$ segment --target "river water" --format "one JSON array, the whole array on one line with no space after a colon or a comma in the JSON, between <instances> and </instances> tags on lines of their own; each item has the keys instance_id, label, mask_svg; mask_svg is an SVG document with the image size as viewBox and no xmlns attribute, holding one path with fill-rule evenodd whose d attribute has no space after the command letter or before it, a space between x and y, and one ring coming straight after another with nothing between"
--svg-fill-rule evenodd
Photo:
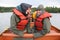
<instances>
[{"instance_id":1,"label":"river water","mask_svg":"<svg viewBox=\"0 0 60 40\"><path fill-rule=\"evenodd\" d=\"M0 32L4 30L2 29L6 29L10 27L10 18L12 14L12 12L6 12L4 13L0 13ZM52 16L50 20L51 24L60 30L60 13L51 13Z\"/></svg>"}]
</instances>

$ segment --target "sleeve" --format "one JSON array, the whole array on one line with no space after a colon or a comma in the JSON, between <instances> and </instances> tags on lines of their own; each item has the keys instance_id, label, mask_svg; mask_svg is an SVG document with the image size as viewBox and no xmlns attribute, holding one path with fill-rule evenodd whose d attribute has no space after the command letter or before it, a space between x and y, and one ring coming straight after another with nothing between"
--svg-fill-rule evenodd
<instances>
[{"instance_id":1,"label":"sleeve","mask_svg":"<svg viewBox=\"0 0 60 40\"><path fill-rule=\"evenodd\" d=\"M45 35L46 34L50 32L50 30L51 24L49 19L47 18L46 17L43 21L43 30L42 30L38 32L34 33L34 38L40 37Z\"/></svg>"},{"instance_id":2,"label":"sleeve","mask_svg":"<svg viewBox=\"0 0 60 40\"><path fill-rule=\"evenodd\" d=\"M16 26L18 18L17 20L16 17L17 19L16 15L13 14L11 17L10 24L11 27L10 28L11 31L16 34L22 37L24 33L23 32L23 31L17 29Z\"/></svg>"}]
</instances>

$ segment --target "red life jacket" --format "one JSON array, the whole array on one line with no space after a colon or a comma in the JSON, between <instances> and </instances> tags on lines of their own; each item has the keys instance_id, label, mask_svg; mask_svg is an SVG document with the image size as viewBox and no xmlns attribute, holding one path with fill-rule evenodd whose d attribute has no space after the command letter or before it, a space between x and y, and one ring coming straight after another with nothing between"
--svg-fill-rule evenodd
<instances>
[{"instance_id":1,"label":"red life jacket","mask_svg":"<svg viewBox=\"0 0 60 40\"><path fill-rule=\"evenodd\" d=\"M13 9L13 12L22 20L20 21L19 21L16 28L19 30L24 30L24 29L28 22L27 18L19 11L17 9Z\"/></svg>"},{"instance_id":2,"label":"red life jacket","mask_svg":"<svg viewBox=\"0 0 60 40\"><path fill-rule=\"evenodd\" d=\"M37 18L36 17L35 25L37 30L39 31L43 29L43 22L42 22L44 18L48 18L52 16L47 12L44 13L40 16Z\"/></svg>"}]
</instances>

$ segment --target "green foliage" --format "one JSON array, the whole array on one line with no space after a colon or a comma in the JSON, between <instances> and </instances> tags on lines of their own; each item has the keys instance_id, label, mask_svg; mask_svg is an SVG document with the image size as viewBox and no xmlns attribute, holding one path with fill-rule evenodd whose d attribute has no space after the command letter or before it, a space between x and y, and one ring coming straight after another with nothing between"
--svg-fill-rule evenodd
<instances>
[{"instance_id":1,"label":"green foliage","mask_svg":"<svg viewBox=\"0 0 60 40\"><path fill-rule=\"evenodd\" d=\"M54 7L46 7L45 10L51 13L60 13L60 8ZM0 7L0 12L12 12L12 9L15 7ZM33 12L37 9L36 8L37 7L32 8L32 12Z\"/></svg>"},{"instance_id":2,"label":"green foliage","mask_svg":"<svg viewBox=\"0 0 60 40\"><path fill-rule=\"evenodd\" d=\"M51 13L60 13L60 8L54 7L46 7L45 10Z\"/></svg>"},{"instance_id":3,"label":"green foliage","mask_svg":"<svg viewBox=\"0 0 60 40\"><path fill-rule=\"evenodd\" d=\"M12 12L13 7L0 7L0 12Z\"/></svg>"},{"instance_id":4,"label":"green foliage","mask_svg":"<svg viewBox=\"0 0 60 40\"><path fill-rule=\"evenodd\" d=\"M35 10L36 12L36 8L35 7L31 9L33 13Z\"/></svg>"},{"instance_id":5,"label":"green foliage","mask_svg":"<svg viewBox=\"0 0 60 40\"><path fill-rule=\"evenodd\" d=\"M60 13L60 8L54 7L47 7L44 9L48 12L53 13ZM36 9L35 6L34 8L32 8L33 13Z\"/></svg>"}]
</instances>

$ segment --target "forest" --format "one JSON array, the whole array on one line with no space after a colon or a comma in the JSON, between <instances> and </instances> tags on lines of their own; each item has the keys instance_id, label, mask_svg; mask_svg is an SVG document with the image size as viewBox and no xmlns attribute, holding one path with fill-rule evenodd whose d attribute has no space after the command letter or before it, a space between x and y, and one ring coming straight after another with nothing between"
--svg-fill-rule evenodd
<instances>
[{"instance_id":1,"label":"forest","mask_svg":"<svg viewBox=\"0 0 60 40\"><path fill-rule=\"evenodd\" d=\"M54 7L45 7L45 10L49 12L50 13L60 13L60 8ZM16 7L0 7L0 12L12 12L12 9ZM32 8L32 12L33 12L37 9L36 8L37 7Z\"/></svg>"}]
</instances>

